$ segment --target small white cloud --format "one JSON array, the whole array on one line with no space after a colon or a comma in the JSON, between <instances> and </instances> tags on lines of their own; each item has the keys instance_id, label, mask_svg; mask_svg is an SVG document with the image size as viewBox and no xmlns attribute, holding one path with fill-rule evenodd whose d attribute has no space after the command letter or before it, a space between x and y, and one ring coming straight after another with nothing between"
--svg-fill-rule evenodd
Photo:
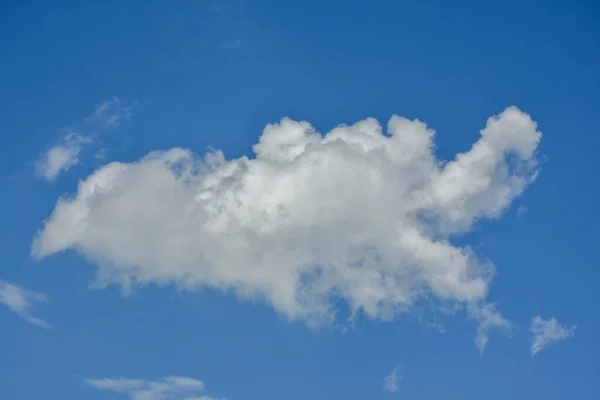
<instances>
[{"instance_id":1,"label":"small white cloud","mask_svg":"<svg viewBox=\"0 0 600 400\"><path fill-rule=\"evenodd\" d=\"M57 178L59 174L68 170L78 164L82 144L91 141L90 139L81 135L74 133L69 133L62 139L60 143L53 147L39 158L35 165L35 171L37 176L49 181L53 181Z\"/></svg>"},{"instance_id":2,"label":"small white cloud","mask_svg":"<svg viewBox=\"0 0 600 400\"><path fill-rule=\"evenodd\" d=\"M530 330L533 335L533 339L531 349L531 355L534 356L542 350L550 346L554 342L564 340L574 335L576 328L576 324L569 327L561 325L554 316L548 320L543 320L539 315L533 317Z\"/></svg>"},{"instance_id":3,"label":"small white cloud","mask_svg":"<svg viewBox=\"0 0 600 400\"><path fill-rule=\"evenodd\" d=\"M470 317L478 321L478 325L476 335L475 344L482 354L489 340L489 331L493 329L498 329L511 330L511 323L503 317L496 309L495 304L486 304L486 305L475 307L469 310Z\"/></svg>"},{"instance_id":4,"label":"small white cloud","mask_svg":"<svg viewBox=\"0 0 600 400\"><path fill-rule=\"evenodd\" d=\"M395 393L398 389L398 384L403 381L403 376L401 372L401 369L399 365L396 365L389 375L384 378L384 388L391 393Z\"/></svg>"},{"instance_id":5,"label":"small white cloud","mask_svg":"<svg viewBox=\"0 0 600 400\"><path fill-rule=\"evenodd\" d=\"M524 205L522 204L518 206L517 213L517 217L521 218L522 216L523 218L524 214L528 212L528 208Z\"/></svg>"},{"instance_id":6,"label":"small white cloud","mask_svg":"<svg viewBox=\"0 0 600 400\"><path fill-rule=\"evenodd\" d=\"M34 302L47 302L47 298L44 294L24 289L19 286L4 281L0 281L0 303L6 306L26 321L32 324L45 328L51 328L51 326L45 321L30 314Z\"/></svg>"},{"instance_id":7,"label":"small white cloud","mask_svg":"<svg viewBox=\"0 0 600 400\"><path fill-rule=\"evenodd\" d=\"M96 106L94 113L86 118L85 121L97 124L106 129L112 129L116 128L120 125L122 120L128 120L131 118L133 109L135 104L128 106L124 106L118 97L114 97L105 101L104 101Z\"/></svg>"},{"instance_id":8,"label":"small white cloud","mask_svg":"<svg viewBox=\"0 0 600 400\"><path fill-rule=\"evenodd\" d=\"M156 381L141 379L112 378L94 379L85 380L88 385L97 389L123 394L133 400L217 400L205 394L205 384L200 380L187 377L169 376Z\"/></svg>"},{"instance_id":9,"label":"small white cloud","mask_svg":"<svg viewBox=\"0 0 600 400\"><path fill-rule=\"evenodd\" d=\"M55 146L45 153L36 161L35 170L37 176L48 181L54 181L61 173L70 169L79 163L79 156L82 149L82 145L92 142L90 135L83 135L75 133L69 133ZM96 106L93 114L85 118L86 122L93 123L105 129L112 129L118 127L123 119L130 119L135 103L129 106L123 106L117 97L113 97L112 99L104 101ZM105 156L102 149L95 154L94 158L99 159Z\"/></svg>"}]
</instances>

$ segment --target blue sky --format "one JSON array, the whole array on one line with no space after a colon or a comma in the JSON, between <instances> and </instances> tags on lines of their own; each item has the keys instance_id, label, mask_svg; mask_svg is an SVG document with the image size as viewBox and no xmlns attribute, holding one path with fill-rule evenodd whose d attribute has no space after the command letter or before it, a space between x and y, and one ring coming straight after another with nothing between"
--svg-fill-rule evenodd
<instances>
[{"instance_id":1,"label":"blue sky","mask_svg":"<svg viewBox=\"0 0 600 400\"><path fill-rule=\"evenodd\" d=\"M600 54L599 7L593 1L392 2L179 1L176 5L154 0L143 2L3 2L0 8L0 182L2 186L0 244L0 398L20 400L45 398L162 400L197 399L261 400L280 399L594 399L600 394L599 295L595 240L600 237L596 153L600 145L597 123Z\"/></svg>"}]
</instances>

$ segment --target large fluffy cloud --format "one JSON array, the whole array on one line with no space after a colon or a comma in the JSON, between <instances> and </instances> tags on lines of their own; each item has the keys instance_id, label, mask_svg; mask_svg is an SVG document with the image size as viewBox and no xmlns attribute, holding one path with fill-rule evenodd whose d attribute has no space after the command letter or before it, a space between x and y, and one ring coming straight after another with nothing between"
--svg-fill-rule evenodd
<instances>
[{"instance_id":1,"label":"large fluffy cloud","mask_svg":"<svg viewBox=\"0 0 600 400\"><path fill-rule=\"evenodd\" d=\"M75 195L60 199L33 243L33 256L40 258L72 248L98 265L98 282L122 284L125 288L151 283L176 285L189 290L204 287L232 290L242 297L259 297L287 317L314 322L328 320L334 316L333 299L345 299L352 313L361 312L373 318L390 319L423 298L467 307L481 322L483 340L488 327L507 324L489 305L483 307L493 272L493 265L477 256L469 247L459 247L451 242L452 235L468 231L478 218L497 218L537 175L536 151L541 135L534 120L513 106L488 120L476 144L450 162L437 161L432 151L435 132L422 123L393 115L384 134L376 119L367 119L350 126L340 126L321 136L308 123L284 119L278 124L268 125L254 148L257 157L227 160L219 150L200 157L181 147L150 154L136 162L107 164L81 182Z\"/></svg>"}]
</instances>

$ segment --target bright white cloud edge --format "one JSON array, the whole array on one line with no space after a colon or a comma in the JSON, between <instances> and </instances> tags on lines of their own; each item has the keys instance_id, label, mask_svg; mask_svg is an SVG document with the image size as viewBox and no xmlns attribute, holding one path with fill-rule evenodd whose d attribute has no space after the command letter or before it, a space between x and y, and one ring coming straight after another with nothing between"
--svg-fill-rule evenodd
<instances>
[{"instance_id":1,"label":"bright white cloud edge","mask_svg":"<svg viewBox=\"0 0 600 400\"><path fill-rule=\"evenodd\" d=\"M155 381L144 379L110 378L94 379L87 379L86 382L89 386L101 390L108 391L124 395L128 397L132 400L218 400L205 394L205 385L203 381L187 377L177 376L169 376Z\"/></svg>"},{"instance_id":2,"label":"bright white cloud edge","mask_svg":"<svg viewBox=\"0 0 600 400\"><path fill-rule=\"evenodd\" d=\"M0 281L0 304L4 305L30 324L36 325L48 329L52 326L42 319L34 316L30 314L35 302L47 302L47 298L45 294L25 289L18 285L4 281Z\"/></svg>"},{"instance_id":3,"label":"bright white cloud edge","mask_svg":"<svg viewBox=\"0 0 600 400\"><path fill-rule=\"evenodd\" d=\"M533 335L531 350L531 355L534 356L541 351L547 348L554 342L561 341L574 336L577 325L575 324L571 326L561 325L556 318L552 317L545 321L541 316L537 315L532 318L530 330Z\"/></svg>"},{"instance_id":4,"label":"bright white cloud edge","mask_svg":"<svg viewBox=\"0 0 600 400\"><path fill-rule=\"evenodd\" d=\"M354 317L359 311L372 318L390 320L424 299L467 309L470 317L479 321L476 344L483 351L491 328L511 326L486 299L494 268L491 262L477 256L468 246L461 247L451 244L451 236L469 231L478 218L498 218L535 178L538 171L536 154L541 135L534 120L513 106L490 118L472 149L443 164L433 154L435 132L421 122L392 116L385 135L377 121L370 118L349 126L340 126L322 136L307 123L284 119L278 124L268 124L254 149L256 157L227 160L219 150L200 157L188 150L179 148L151 153L137 162L107 164L79 183L76 194L59 200L32 244L32 255L40 259L71 248L98 265L98 285L117 283L129 291L134 285L169 284L188 290L209 287L233 291L241 298L261 298L283 315L315 324L331 322L336 316L333 299L345 299Z\"/></svg>"}]
</instances>

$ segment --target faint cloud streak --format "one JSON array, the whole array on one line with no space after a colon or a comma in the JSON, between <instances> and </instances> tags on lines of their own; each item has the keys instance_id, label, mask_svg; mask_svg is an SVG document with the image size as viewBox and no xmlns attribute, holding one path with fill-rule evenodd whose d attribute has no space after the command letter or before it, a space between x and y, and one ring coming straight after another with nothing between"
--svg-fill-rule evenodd
<instances>
[{"instance_id":1,"label":"faint cloud streak","mask_svg":"<svg viewBox=\"0 0 600 400\"><path fill-rule=\"evenodd\" d=\"M84 144L93 143L91 131L85 134L71 132L66 135L54 146L39 157L35 164L35 175L49 182L55 181L61 173L65 172L78 165L80 161L79 157ZM121 100L115 96L110 99L102 102L96 106L93 113L84 119L84 122L94 125L104 130L109 130L114 129L120 126L123 120L128 120L132 117L136 102L128 106L123 105ZM97 155L105 155L102 149L96 153L95 159L98 159Z\"/></svg>"},{"instance_id":2,"label":"faint cloud streak","mask_svg":"<svg viewBox=\"0 0 600 400\"><path fill-rule=\"evenodd\" d=\"M384 378L384 388L391 393L395 393L398 389L398 384L403 381L403 375L401 371L401 365L396 365L389 375Z\"/></svg>"},{"instance_id":3,"label":"faint cloud streak","mask_svg":"<svg viewBox=\"0 0 600 400\"><path fill-rule=\"evenodd\" d=\"M205 386L203 381L187 377L175 376L169 376L156 381L144 379L111 378L93 379L86 380L86 383L91 387L101 390L108 391L125 395L132 400L173 400L177 399L194 400L218 400L205 394Z\"/></svg>"},{"instance_id":4,"label":"faint cloud streak","mask_svg":"<svg viewBox=\"0 0 600 400\"><path fill-rule=\"evenodd\" d=\"M129 120L133 114L132 112L136 105L135 102L128 106L124 106L119 98L114 96L110 99L102 102L96 106L93 114L85 118L85 122L97 124L107 130L116 128L120 126L122 120Z\"/></svg>"},{"instance_id":5,"label":"faint cloud streak","mask_svg":"<svg viewBox=\"0 0 600 400\"><path fill-rule=\"evenodd\" d=\"M24 289L21 287L5 281L0 281L0 303L5 305L12 311L29 323L47 329L53 327L45 321L31 314L31 310L34 302L48 302L47 298L45 294Z\"/></svg>"}]
</instances>

